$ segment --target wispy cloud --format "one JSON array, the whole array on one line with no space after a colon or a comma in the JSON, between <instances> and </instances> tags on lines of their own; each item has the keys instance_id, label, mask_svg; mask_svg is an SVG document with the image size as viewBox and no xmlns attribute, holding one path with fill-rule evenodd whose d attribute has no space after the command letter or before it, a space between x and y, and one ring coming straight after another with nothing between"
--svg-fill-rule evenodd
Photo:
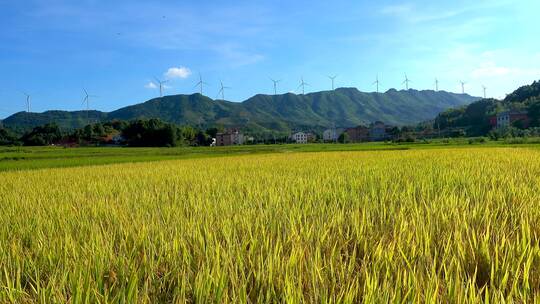
<instances>
[{"instance_id":1,"label":"wispy cloud","mask_svg":"<svg viewBox=\"0 0 540 304\"><path fill-rule=\"evenodd\" d=\"M498 66L494 63L488 62L479 67L472 70L471 75L472 78L482 80L480 79L499 78L503 77L507 78L510 77L515 79L524 78L535 80L540 79L540 67L510 67Z\"/></svg>"},{"instance_id":2,"label":"wispy cloud","mask_svg":"<svg viewBox=\"0 0 540 304\"><path fill-rule=\"evenodd\" d=\"M185 79L189 77L192 73L190 69L186 67L180 66L182 67L172 67L167 70L168 71L164 73L164 76L170 79L180 78L181 79Z\"/></svg>"},{"instance_id":3,"label":"wispy cloud","mask_svg":"<svg viewBox=\"0 0 540 304\"><path fill-rule=\"evenodd\" d=\"M156 89L159 87L153 82L148 82L144 87L148 89Z\"/></svg>"},{"instance_id":4,"label":"wispy cloud","mask_svg":"<svg viewBox=\"0 0 540 304\"><path fill-rule=\"evenodd\" d=\"M224 43L226 44L217 45L212 48L219 53L226 59L230 66L238 67L248 65L255 64L265 59L264 55L247 51L242 50L241 46L234 43Z\"/></svg>"},{"instance_id":5,"label":"wispy cloud","mask_svg":"<svg viewBox=\"0 0 540 304\"><path fill-rule=\"evenodd\" d=\"M241 66L258 62L263 56L258 48L262 48L259 37L272 37L271 23L273 18L270 12L265 9L266 5L246 3L238 4L234 2L227 6L201 3L197 5L180 2L157 3L149 2L135 2L128 5L115 5L113 10L98 9L91 1L74 4L67 1L60 0L49 3L44 1L27 13L33 17L47 21L48 26L57 30L77 32L86 31L92 32L99 29L109 32L121 33L122 41L132 47L169 51L188 51L211 52L235 66ZM223 50L214 45L234 45L234 48ZM73 25L66 29L68 23Z\"/></svg>"},{"instance_id":6,"label":"wispy cloud","mask_svg":"<svg viewBox=\"0 0 540 304\"><path fill-rule=\"evenodd\" d=\"M440 6L433 7L428 5L420 7L420 6L409 3L405 3L388 5L381 7L379 11L381 14L399 18L404 21L411 23L420 23L438 21L452 18L472 12L502 7L506 5L511 5L514 3L509 0L490 0L492 1L480 2L472 2L462 3L456 8L450 8L442 10Z\"/></svg>"},{"instance_id":7,"label":"wispy cloud","mask_svg":"<svg viewBox=\"0 0 540 304\"><path fill-rule=\"evenodd\" d=\"M405 3L401 3L403 4L395 4L384 6L379 10L382 14L398 16L403 16L411 12L413 8L411 4Z\"/></svg>"},{"instance_id":8,"label":"wispy cloud","mask_svg":"<svg viewBox=\"0 0 540 304\"><path fill-rule=\"evenodd\" d=\"M492 62L485 62L480 66L472 70L470 74L472 78L479 79L481 79L487 77L502 76L506 76L512 71L510 68L498 66L494 63Z\"/></svg>"}]
</instances>

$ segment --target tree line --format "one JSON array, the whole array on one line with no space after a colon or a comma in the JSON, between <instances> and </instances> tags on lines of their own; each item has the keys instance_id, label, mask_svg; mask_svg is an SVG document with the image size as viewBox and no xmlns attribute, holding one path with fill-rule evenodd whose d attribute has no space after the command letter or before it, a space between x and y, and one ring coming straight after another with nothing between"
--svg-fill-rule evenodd
<instances>
[{"instance_id":1,"label":"tree line","mask_svg":"<svg viewBox=\"0 0 540 304\"><path fill-rule=\"evenodd\" d=\"M540 129L540 80L533 83L519 88L502 100L492 99L482 99L463 107L446 110L438 115L433 122L433 128L445 130L460 129L464 131L467 136L501 136L532 133L537 134ZM499 112L508 111L522 111L527 113L529 121L528 126L525 126L522 121L517 121L506 128L494 130L490 122L490 118L495 117Z\"/></svg>"},{"instance_id":2,"label":"tree line","mask_svg":"<svg viewBox=\"0 0 540 304\"><path fill-rule=\"evenodd\" d=\"M204 130L196 129L190 126L179 126L156 119L141 119L132 121L115 120L110 122L90 124L82 128L64 132L55 122L36 127L31 130L19 135L6 128L0 127L0 145L16 145L35 146L58 145L123 145L135 147L164 147L187 146L208 146L221 130L217 127Z\"/></svg>"}]
</instances>

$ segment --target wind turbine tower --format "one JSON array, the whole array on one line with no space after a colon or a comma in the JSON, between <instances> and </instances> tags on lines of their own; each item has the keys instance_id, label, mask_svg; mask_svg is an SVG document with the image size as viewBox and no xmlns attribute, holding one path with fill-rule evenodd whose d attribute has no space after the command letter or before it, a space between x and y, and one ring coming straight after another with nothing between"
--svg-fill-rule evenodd
<instances>
[{"instance_id":1,"label":"wind turbine tower","mask_svg":"<svg viewBox=\"0 0 540 304\"><path fill-rule=\"evenodd\" d=\"M332 90L333 90L335 89L334 84L335 78L338 76L336 75L332 76L326 76L331 80L332 86Z\"/></svg>"},{"instance_id":2,"label":"wind turbine tower","mask_svg":"<svg viewBox=\"0 0 540 304\"><path fill-rule=\"evenodd\" d=\"M28 94L27 93L23 93L26 97L26 101L25 105L26 103L27 112L30 113L30 108L31 96Z\"/></svg>"},{"instance_id":3,"label":"wind turbine tower","mask_svg":"<svg viewBox=\"0 0 540 304\"><path fill-rule=\"evenodd\" d=\"M462 89L462 94L465 94L465 86L466 82L460 81L460 82Z\"/></svg>"},{"instance_id":4,"label":"wind turbine tower","mask_svg":"<svg viewBox=\"0 0 540 304\"><path fill-rule=\"evenodd\" d=\"M199 81L195 86L195 87L200 86L200 94L203 95L203 87L204 85L208 85L208 83L204 82L202 78L202 76L199 72Z\"/></svg>"},{"instance_id":5,"label":"wind turbine tower","mask_svg":"<svg viewBox=\"0 0 540 304\"><path fill-rule=\"evenodd\" d=\"M222 81L220 81L220 86L221 84L220 91L219 90L218 95L221 94L222 100L225 100L224 93L226 88L227 89L232 89L229 87L224 86Z\"/></svg>"},{"instance_id":6,"label":"wind turbine tower","mask_svg":"<svg viewBox=\"0 0 540 304\"><path fill-rule=\"evenodd\" d=\"M99 97L95 95L89 95L89 94L86 89L83 88L85 95L85 96L83 100L83 104L86 104L87 123L87 125L90 125L89 113L90 111L89 107L90 97Z\"/></svg>"},{"instance_id":7,"label":"wind turbine tower","mask_svg":"<svg viewBox=\"0 0 540 304\"><path fill-rule=\"evenodd\" d=\"M274 95L277 95L277 84L282 81L280 80L275 80L271 78L270 79L273 83L274 91Z\"/></svg>"},{"instance_id":8,"label":"wind turbine tower","mask_svg":"<svg viewBox=\"0 0 540 304\"><path fill-rule=\"evenodd\" d=\"M488 98L486 96L487 87L484 85L482 86L483 90L483 95L484 99Z\"/></svg>"},{"instance_id":9,"label":"wind turbine tower","mask_svg":"<svg viewBox=\"0 0 540 304\"><path fill-rule=\"evenodd\" d=\"M157 81L159 85L160 97L163 97L163 92L164 84L168 82L170 80L161 80L156 77L154 77L156 81Z\"/></svg>"},{"instance_id":10,"label":"wind turbine tower","mask_svg":"<svg viewBox=\"0 0 540 304\"><path fill-rule=\"evenodd\" d=\"M379 93L379 86L380 82L378 78L378 74L376 77L376 81L372 83L374 84L372 85L376 85L376 92Z\"/></svg>"},{"instance_id":11,"label":"wind turbine tower","mask_svg":"<svg viewBox=\"0 0 540 304\"><path fill-rule=\"evenodd\" d=\"M305 82L304 81L302 76L301 81L301 82L298 88L302 87L302 94L305 94L305 86L308 85L309 87L309 84Z\"/></svg>"},{"instance_id":12,"label":"wind turbine tower","mask_svg":"<svg viewBox=\"0 0 540 304\"><path fill-rule=\"evenodd\" d=\"M409 88L409 82L413 82L409 79L408 78L407 74L405 74L405 79L402 84L405 84L406 88L407 91Z\"/></svg>"},{"instance_id":13,"label":"wind turbine tower","mask_svg":"<svg viewBox=\"0 0 540 304\"><path fill-rule=\"evenodd\" d=\"M435 78L435 91L438 91L439 89L439 82L437 78Z\"/></svg>"}]
</instances>

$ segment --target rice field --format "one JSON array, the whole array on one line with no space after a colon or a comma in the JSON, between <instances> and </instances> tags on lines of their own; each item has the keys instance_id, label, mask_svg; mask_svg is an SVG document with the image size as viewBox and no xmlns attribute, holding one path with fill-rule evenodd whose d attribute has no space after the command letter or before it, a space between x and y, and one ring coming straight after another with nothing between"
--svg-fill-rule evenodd
<instances>
[{"instance_id":1,"label":"rice field","mask_svg":"<svg viewBox=\"0 0 540 304\"><path fill-rule=\"evenodd\" d=\"M79 167L0 172L0 303L411 303L538 302L540 298L540 150L524 148L469 148L422 150L283 153L172 160Z\"/></svg>"}]
</instances>

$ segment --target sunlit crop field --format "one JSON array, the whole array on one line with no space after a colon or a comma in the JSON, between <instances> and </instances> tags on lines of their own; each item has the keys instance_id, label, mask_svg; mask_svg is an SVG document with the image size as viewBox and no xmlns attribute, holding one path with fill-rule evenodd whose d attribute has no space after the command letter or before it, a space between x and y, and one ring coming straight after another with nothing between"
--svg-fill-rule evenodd
<instances>
[{"instance_id":1,"label":"sunlit crop field","mask_svg":"<svg viewBox=\"0 0 540 304\"><path fill-rule=\"evenodd\" d=\"M484 301L531 302L540 297L540 150L520 148L473 148L465 149L304 153L291 153L170 160L158 162L4 172L0 173L0 303L118 303L223 303L274 302L303 303L473 302Z\"/></svg>"}]
</instances>

